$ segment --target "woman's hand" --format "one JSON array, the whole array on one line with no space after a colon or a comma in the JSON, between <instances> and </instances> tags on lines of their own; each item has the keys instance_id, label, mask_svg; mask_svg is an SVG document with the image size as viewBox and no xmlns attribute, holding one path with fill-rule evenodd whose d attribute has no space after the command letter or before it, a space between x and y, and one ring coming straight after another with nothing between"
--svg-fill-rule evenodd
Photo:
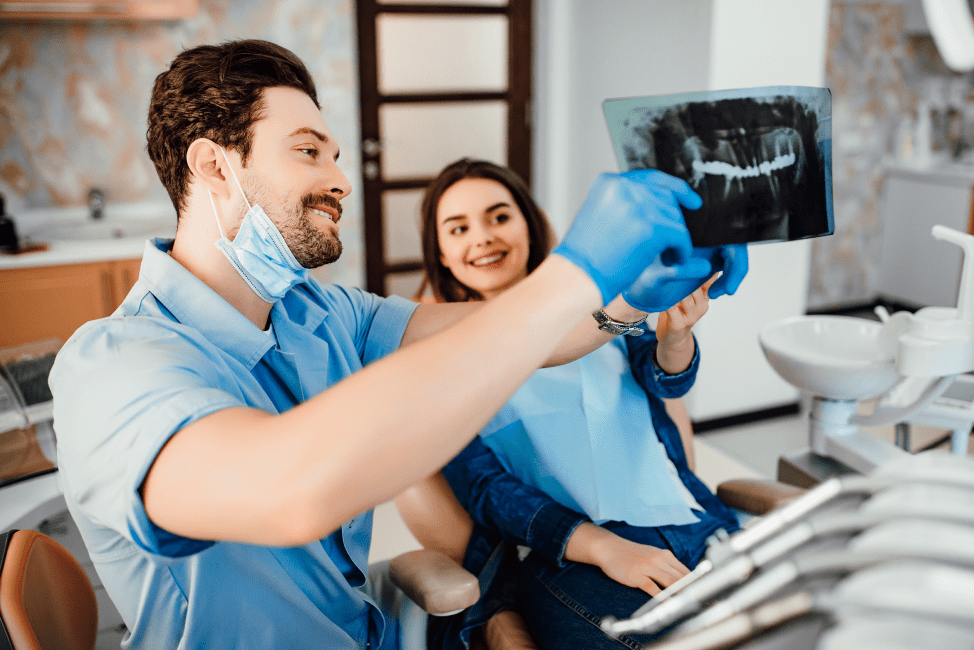
<instances>
[{"instance_id":1,"label":"woman's hand","mask_svg":"<svg viewBox=\"0 0 974 650\"><path fill-rule=\"evenodd\" d=\"M707 291L720 275L716 273L699 288L679 303L668 310L659 314L656 331L658 341L656 355L657 364L668 374L677 374L689 367L695 353L695 345L691 329L708 310L710 298Z\"/></svg>"},{"instance_id":2,"label":"woman's hand","mask_svg":"<svg viewBox=\"0 0 974 650\"><path fill-rule=\"evenodd\" d=\"M574 561L584 562L599 566L606 575L615 581L631 587L641 589L653 597L688 573L687 567L677 560L671 551L656 548L627 540L590 522L585 522L578 527L569 539L564 558Z\"/></svg>"}]
</instances>

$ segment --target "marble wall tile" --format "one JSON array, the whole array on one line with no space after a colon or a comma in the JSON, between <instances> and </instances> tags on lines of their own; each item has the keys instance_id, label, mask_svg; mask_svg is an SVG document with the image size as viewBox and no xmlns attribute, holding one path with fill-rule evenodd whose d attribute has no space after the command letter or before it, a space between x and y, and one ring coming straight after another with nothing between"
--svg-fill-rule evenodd
<instances>
[{"instance_id":1,"label":"marble wall tile","mask_svg":"<svg viewBox=\"0 0 974 650\"><path fill-rule=\"evenodd\" d=\"M103 188L110 202L153 201L170 203L145 150L146 115L152 82L183 48L241 38L262 38L290 48L306 63L317 85L323 114L342 147L342 167L355 186L359 185L359 123L354 4L352 0L201 0L199 14L189 20L160 22L62 21L0 21L0 192L6 197L11 214L30 208L83 205L90 187ZM320 278L360 287L364 282L364 252L360 196L355 192L347 201L342 225L343 257L317 274Z\"/></svg>"}]
</instances>

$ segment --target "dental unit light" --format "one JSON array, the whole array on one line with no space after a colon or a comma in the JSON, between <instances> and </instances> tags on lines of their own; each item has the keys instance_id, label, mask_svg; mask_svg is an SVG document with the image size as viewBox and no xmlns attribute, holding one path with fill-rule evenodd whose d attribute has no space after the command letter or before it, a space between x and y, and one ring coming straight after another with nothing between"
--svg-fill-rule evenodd
<instances>
[{"instance_id":1,"label":"dental unit light","mask_svg":"<svg viewBox=\"0 0 974 650\"><path fill-rule=\"evenodd\" d=\"M953 70L959 72L966 72L974 69L974 20L967 0L922 0L923 11L934 41L945 63Z\"/></svg>"}]
</instances>

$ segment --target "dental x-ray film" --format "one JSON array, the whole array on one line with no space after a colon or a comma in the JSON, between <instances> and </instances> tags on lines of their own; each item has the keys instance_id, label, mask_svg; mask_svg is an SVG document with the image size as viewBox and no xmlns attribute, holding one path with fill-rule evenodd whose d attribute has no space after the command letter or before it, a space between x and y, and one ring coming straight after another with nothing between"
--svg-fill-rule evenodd
<instances>
[{"instance_id":1,"label":"dental x-ray film","mask_svg":"<svg viewBox=\"0 0 974 650\"><path fill-rule=\"evenodd\" d=\"M609 100L602 104L621 171L653 168L684 179L704 200L700 210L682 210L695 247L708 247L743 243L785 241L832 234L834 230L831 178L831 93L826 87L778 86Z\"/></svg>"}]
</instances>

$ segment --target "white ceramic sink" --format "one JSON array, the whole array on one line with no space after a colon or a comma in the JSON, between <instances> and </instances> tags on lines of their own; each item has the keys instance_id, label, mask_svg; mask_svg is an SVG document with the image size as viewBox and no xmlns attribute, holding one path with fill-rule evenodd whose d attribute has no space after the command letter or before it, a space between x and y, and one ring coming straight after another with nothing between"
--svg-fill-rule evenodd
<instances>
[{"instance_id":1,"label":"white ceramic sink","mask_svg":"<svg viewBox=\"0 0 974 650\"><path fill-rule=\"evenodd\" d=\"M877 396L888 390L901 378L895 368L895 349L889 340L884 341L880 334L883 328L881 323L860 318L836 316L799 316L770 324L761 330L758 339L773 369L784 379L796 387L817 396L845 400L859 400Z\"/></svg>"},{"instance_id":2,"label":"white ceramic sink","mask_svg":"<svg viewBox=\"0 0 974 650\"><path fill-rule=\"evenodd\" d=\"M113 219L53 222L34 233L33 238L42 241L59 241L63 242L80 241L92 241L134 238L144 239L154 237L172 237L175 233L175 216L153 219Z\"/></svg>"}]
</instances>

